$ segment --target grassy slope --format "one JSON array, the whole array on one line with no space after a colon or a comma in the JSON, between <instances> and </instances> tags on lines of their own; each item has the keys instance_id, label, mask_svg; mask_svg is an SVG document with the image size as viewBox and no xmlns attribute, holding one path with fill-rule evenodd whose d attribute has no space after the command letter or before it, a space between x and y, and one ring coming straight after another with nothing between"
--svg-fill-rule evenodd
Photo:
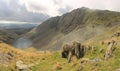
<instances>
[{"instance_id":1,"label":"grassy slope","mask_svg":"<svg viewBox=\"0 0 120 71\"><path fill-rule=\"evenodd\" d=\"M21 50L9 45L2 42L0 42L0 54L3 53L1 54L6 54L10 53L14 54L14 55L11 60L6 63L5 62L5 67L4 65L4 61L2 64L0 61L0 71L9 71L13 70L16 71L15 66L16 61L22 60L25 64L28 64L40 62L38 61L41 60L47 56L51 55L51 53L47 52L45 55L44 52L34 50L34 49L29 48L25 50ZM5 57L6 59L6 57L5 55L3 59L0 60L4 60ZM9 66L6 67L7 64Z\"/></svg>"},{"instance_id":2,"label":"grassy slope","mask_svg":"<svg viewBox=\"0 0 120 71\"><path fill-rule=\"evenodd\" d=\"M114 71L118 68L120 67L120 63L119 65L120 59L120 37L116 37L112 38L110 37L117 32L119 32L120 30L120 29L119 25L117 25L115 26L110 29L108 28L109 29L106 33L106 31L103 33L99 35L95 36L89 40L85 42L84 43L84 44L88 44L95 47L93 50L87 52L85 56L82 58L88 58L92 60L93 59L98 58L102 60L101 62L98 62L96 67L94 69L94 66L89 63L85 64L83 68L83 71ZM61 56L60 52L54 52L51 56L44 58L46 59L41 61L40 60L39 65L33 67L32 70L35 71L77 71L78 67L79 69L81 59L77 60L73 57L73 59L71 63L67 63L67 59L65 59L61 58ZM108 41L113 39L119 44L115 45L115 49L116 48L113 54L112 59L111 57L108 61L104 61L104 57L105 51L107 47L107 45L102 45L101 46L100 41ZM103 51L101 54L100 50L102 47ZM75 34L76 36L78 35L76 34ZM66 37L69 38L69 36Z\"/></svg>"},{"instance_id":3,"label":"grassy slope","mask_svg":"<svg viewBox=\"0 0 120 71\"><path fill-rule=\"evenodd\" d=\"M89 59L99 58L103 60L103 57L107 46L105 45L101 45L98 43L102 40L108 40L112 39L109 37L114 33L118 31L120 31L119 19L120 19L119 13L113 14L108 12L108 11L104 14L103 12L101 16L101 12L94 13L95 11L91 13L93 14L89 14L84 18L88 19L86 18L91 17L87 20L86 21L85 19L86 23L85 25L94 26L90 24L95 24L95 26L99 26L97 25L102 24L102 26L108 26L108 27L104 29L105 28L100 27L94 30L98 30L94 32L93 32L91 28L89 28L86 30L90 32L89 33L84 31L87 31L84 29L78 29L82 27L77 27L77 29L67 35L65 35L65 37L55 42L61 42L61 44L54 45L55 44L51 43L52 45L49 45L49 46L53 47L51 46L53 45L54 46L58 47L60 45L61 47L63 41L64 43L70 41L70 43L73 39L78 40L82 40L80 39L85 38L87 39L88 37L92 38L85 42L88 43L90 43L90 45L95 46L94 50L87 52L87 54L83 57L86 58L91 58ZM67 60L62 58L60 52L56 52L50 53L51 55L44 56L46 55L38 52L29 52L22 51L18 49L13 48L13 47L8 45L4 43L0 43L0 52L5 53L9 52L10 51L14 52L16 54L14 62L11 62L7 68L1 65L0 66L0 71L10 71L10 69L14 69L15 65L15 61L19 60L23 60L26 64L37 62L39 63L39 64L33 67L32 66L32 71L76 71L80 65L80 63L81 59L77 60L74 57L73 60L71 63L67 63ZM83 71L114 71L118 68L120 67L120 63L119 65L120 59L120 42L120 38L112 38L119 42L119 45L115 46L116 48L116 49L113 54L113 57L111 58L107 61L103 61L98 63L95 69L91 69L94 67L90 64L85 64ZM64 36L58 33L57 33L58 34L55 38L54 36L54 40L50 41L53 42L55 39L56 41L58 36L59 37ZM100 48L102 48L104 49L102 53L98 52L100 51ZM94 37L93 33L98 34L100 32L101 32L100 35L95 35ZM84 37L80 35L84 33L85 33ZM54 30L50 30L49 33L52 33L50 32ZM36 38L35 40L40 40ZM108 14L107 16L106 14L107 12ZM100 17L97 16L100 15ZM106 30L105 31L105 32L102 31ZM39 37L42 38L42 37L43 36ZM43 40L44 41L48 39ZM53 35L55 34L54 32ZM38 35L34 36L35 37ZM92 37L89 36L91 35ZM42 28L44 28L43 26ZM38 30L39 32L39 29ZM81 32L82 31L84 32Z\"/></svg>"},{"instance_id":4,"label":"grassy slope","mask_svg":"<svg viewBox=\"0 0 120 71\"><path fill-rule=\"evenodd\" d=\"M43 54L45 53L35 51L35 50L30 52L31 48L28 48L30 49L26 51L20 50L4 43L0 43L0 52L5 53L11 52L16 54L14 58L8 65L8 67L4 67L4 66L0 64L0 71L11 71L12 68L15 71L16 71L15 66L15 62L19 60L25 61L24 62L25 64L36 63L36 62L39 64L34 66L30 69L33 71L77 71L78 67L79 69L81 59L77 60L74 56L72 59L72 62L71 63L67 63L67 59L65 59L61 58L61 54L60 51L52 52L47 54ZM89 63L86 63L83 68L83 71L107 71L105 70L110 71L114 71L118 68L120 67L119 60L120 62L120 53L119 55L120 51L120 44L119 44L114 47L116 48L113 54L112 58L111 58L107 61L102 61L97 63L97 66L93 69L94 66ZM96 47L92 50L87 52L85 56L82 58L88 58L92 60L93 59L98 58L102 60L104 60L103 56L104 56L105 51L107 47L107 45L100 45L98 41L97 43L90 43L89 45ZM116 38L117 40L115 41L120 42L120 37ZM101 54L100 52L100 48L103 48L103 52Z\"/></svg>"},{"instance_id":5,"label":"grassy slope","mask_svg":"<svg viewBox=\"0 0 120 71\"><path fill-rule=\"evenodd\" d=\"M82 71L114 71L118 68L120 67L120 63L119 65L120 59L120 53L119 55L120 51L120 44L115 46L116 49L115 50L113 54L112 59L111 57L108 61L104 61L104 56L103 58L106 49L107 47L107 45L100 45L98 42L97 44L91 43L93 44L89 44L95 47L94 50L88 51L84 57L82 58L88 58L92 60L93 59L98 58L102 60L102 61L97 63L97 66L93 69L94 66L89 63L86 63L84 66ZM81 59L78 60L77 61L75 57L72 58L72 62L71 63L67 63L67 60L62 58L61 59L61 55L60 52L55 52L50 56L46 57L45 60L40 61L39 64L40 65L37 65L32 68L33 71L77 71L80 65L80 63ZM103 48L103 52L101 53L100 54L100 49ZM119 39L120 41L120 38L116 38Z\"/></svg>"}]
</instances>

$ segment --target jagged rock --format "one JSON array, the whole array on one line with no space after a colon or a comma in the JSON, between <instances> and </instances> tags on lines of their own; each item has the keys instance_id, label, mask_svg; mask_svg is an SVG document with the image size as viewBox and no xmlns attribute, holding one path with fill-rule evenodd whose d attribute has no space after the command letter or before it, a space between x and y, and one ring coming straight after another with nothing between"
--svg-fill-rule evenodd
<instances>
[{"instance_id":1,"label":"jagged rock","mask_svg":"<svg viewBox=\"0 0 120 71\"><path fill-rule=\"evenodd\" d=\"M74 49L72 45L65 44L63 47L62 56L62 58L67 58L68 60L69 63L71 59L71 57L74 53Z\"/></svg>"},{"instance_id":2,"label":"jagged rock","mask_svg":"<svg viewBox=\"0 0 120 71\"><path fill-rule=\"evenodd\" d=\"M86 51L90 49L89 47L87 48L83 45L82 44L77 42L73 42L73 44L71 45L65 44L63 47L62 54L62 58L67 58L69 63L71 60L71 58L73 55L76 56L77 59L82 58L84 55Z\"/></svg>"},{"instance_id":3,"label":"jagged rock","mask_svg":"<svg viewBox=\"0 0 120 71\"><path fill-rule=\"evenodd\" d=\"M13 57L11 56L7 53L0 53L0 63L2 64L6 64L11 60L12 60Z\"/></svg>"},{"instance_id":4,"label":"jagged rock","mask_svg":"<svg viewBox=\"0 0 120 71\"><path fill-rule=\"evenodd\" d=\"M81 44L77 42L73 42L73 45L75 52L77 58L79 58L83 55L79 55L81 54L80 51L81 50L82 52L81 48L80 50Z\"/></svg>"},{"instance_id":5,"label":"jagged rock","mask_svg":"<svg viewBox=\"0 0 120 71\"><path fill-rule=\"evenodd\" d=\"M7 53L7 54L12 57L14 56L14 54L10 52Z\"/></svg>"},{"instance_id":6,"label":"jagged rock","mask_svg":"<svg viewBox=\"0 0 120 71\"><path fill-rule=\"evenodd\" d=\"M115 41L113 39L109 44L104 56L105 60L107 60L111 57L113 52L115 48L114 47Z\"/></svg>"}]
</instances>

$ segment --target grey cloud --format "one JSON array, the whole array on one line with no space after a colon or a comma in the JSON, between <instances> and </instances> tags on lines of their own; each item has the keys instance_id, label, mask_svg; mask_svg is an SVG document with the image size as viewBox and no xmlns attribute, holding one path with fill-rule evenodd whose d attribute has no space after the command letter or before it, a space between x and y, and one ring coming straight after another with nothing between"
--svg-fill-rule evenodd
<instances>
[{"instance_id":1,"label":"grey cloud","mask_svg":"<svg viewBox=\"0 0 120 71\"><path fill-rule=\"evenodd\" d=\"M58 11L60 14L66 13L70 11L72 8L68 6L64 7L66 8L59 8Z\"/></svg>"},{"instance_id":2,"label":"grey cloud","mask_svg":"<svg viewBox=\"0 0 120 71\"><path fill-rule=\"evenodd\" d=\"M47 10L46 7L33 4L28 5L31 6L29 7L35 10L43 10L43 11Z\"/></svg>"},{"instance_id":3,"label":"grey cloud","mask_svg":"<svg viewBox=\"0 0 120 71\"><path fill-rule=\"evenodd\" d=\"M64 0L53 0L54 4L61 5L59 4L64 4L64 6L65 7L60 7L58 10L59 15L60 14L63 14L68 12L73 8L68 5L63 3L65 2L62 1Z\"/></svg>"},{"instance_id":4,"label":"grey cloud","mask_svg":"<svg viewBox=\"0 0 120 71\"><path fill-rule=\"evenodd\" d=\"M0 20L14 21L27 22L36 22L34 23L42 22L47 19L49 18L49 16L45 14L41 13L37 13L29 12L27 11L25 5L23 5L21 6L18 2L18 0L9 0L9 2L6 1L8 0L0 0Z\"/></svg>"},{"instance_id":5,"label":"grey cloud","mask_svg":"<svg viewBox=\"0 0 120 71\"><path fill-rule=\"evenodd\" d=\"M30 6L30 10L28 11L28 8L27 7L26 4L21 5L19 4L19 0L0 0L0 20L7 20L7 21L20 21L20 22L37 22L38 23L38 22L42 22L49 18L50 16L49 15L53 16L54 15L62 14L70 11L76 8L82 7L82 6L89 7L89 8L95 8L95 9L109 9L109 10L113 10L113 11L120 11L120 8L119 5L120 5L120 1L117 0L106 0L105 2L104 0L96 0L93 2L93 0L77 0L77 1L74 1L74 0L69 0L69 2L64 0L51 0L54 4L53 5L55 5L55 7L53 6L54 8L52 8L52 6L51 6L52 4L49 5L46 5L46 3L44 2L43 5L39 5L39 3L37 5L33 3L30 4L30 3L27 3ZM40 2L40 1L43 2L40 0L39 1L38 0L34 0L34 1L37 1ZM37 10L38 12L32 12L32 11L36 11ZM24 0L24 1L27 1L27 0ZM49 9L49 6L51 6ZM52 8L51 10L50 8ZM30 11L31 9L32 11ZM42 11L41 13L40 11ZM29 0L30 1L30 0ZM57 7L57 8L56 8ZM55 8L55 9L54 9ZM33 10L32 9L33 9ZM44 13L45 12L45 13ZM51 15L52 14L52 15Z\"/></svg>"}]
</instances>

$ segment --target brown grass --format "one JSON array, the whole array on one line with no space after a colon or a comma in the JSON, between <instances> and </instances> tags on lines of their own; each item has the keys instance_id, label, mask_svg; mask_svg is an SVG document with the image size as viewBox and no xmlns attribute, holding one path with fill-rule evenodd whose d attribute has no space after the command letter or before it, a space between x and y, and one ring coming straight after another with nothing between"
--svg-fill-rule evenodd
<instances>
[{"instance_id":1,"label":"brown grass","mask_svg":"<svg viewBox=\"0 0 120 71\"><path fill-rule=\"evenodd\" d=\"M51 52L47 52L37 51L25 51L14 47L4 43L0 43L0 53L7 53L5 54L9 53L13 53L14 55L13 59L14 61L21 60L22 60L28 63L31 62L33 62L37 60L37 61L41 59L40 58L51 55Z\"/></svg>"},{"instance_id":2,"label":"brown grass","mask_svg":"<svg viewBox=\"0 0 120 71\"><path fill-rule=\"evenodd\" d=\"M62 69L62 64L61 66L60 62L55 62L54 67L53 65L53 70L58 70Z\"/></svg>"}]
</instances>

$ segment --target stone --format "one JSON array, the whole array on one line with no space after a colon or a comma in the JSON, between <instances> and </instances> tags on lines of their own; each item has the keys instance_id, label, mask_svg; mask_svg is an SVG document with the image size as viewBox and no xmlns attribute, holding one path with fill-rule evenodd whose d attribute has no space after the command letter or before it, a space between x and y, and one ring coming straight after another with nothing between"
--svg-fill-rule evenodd
<instances>
[{"instance_id":1,"label":"stone","mask_svg":"<svg viewBox=\"0 0 120 71\"><path fill-rule=\"evenodd\" d=\"M98 58L94 58L96 59L91 60L91 62L93 66L97 66L97 63L102 61L102 60Z\"/></svg>"},{"instance_id":2,"label":"stone","mask_svg":"<svg viewBox=\"0 0 120 71\"><path fill-rule=\"evenodd\" d=\"M5 53L0 53L0 62L1 64L5 64L9 63L10 60L12 60L12 57Z\"/></svg>"},{"instance_id":3,"label":"stone","mask_svg":"<svg viewBox=\"0 0 120 71\"><path fill-rule=\"evenodd\" d=\"M73 44L71 45L65 44L63 47L63 49L61 53L62 54L62 58L67 58L68 60L68 64L71 60L72 56L76 56L77 59L82 58L85 54L87 49L88 51L89 49L88 47L88 50L85 46L78 42L73 42Z\"/></svg>"},{"instance_id":4,"label":"stone","mask_svg":"<svg viewBox=\"0 0 120 71\"><path fill-rule=\"evenodd\" d=\"M17 61L16 63L16 67L18 71L30 71L29 66L25 64L20 60L21 61Z\"/></svg>"},{"instance_id":5,"label":"stone","mask_svg":"<svg viewBox=\"0 0 120 71\"><path fill-rule=\"evenodd\" d=\"M108 60L112 55L115 48L114 47L115 41L113 39L108 46L107 48L104 56L105 60Z\"/></svg>"},{"instance_id":6,"label":"stone","mask_svg":"<svg viewBox=\"0 0 120 71\"><path fill-rule=\"evenodd\" d=\"M114 71L120 71L120 68L119 68Z\"/></svg>"},{"instance_id":7,"label":"stone","mask_svg":"<svg viewBox=\"0 0 120 71\"><path fill-rule=\"evenodd\" d=\"M7 53L7 54L12 57L14 56L14 54L10 52Z\"/></svg>"}]
</instances>

